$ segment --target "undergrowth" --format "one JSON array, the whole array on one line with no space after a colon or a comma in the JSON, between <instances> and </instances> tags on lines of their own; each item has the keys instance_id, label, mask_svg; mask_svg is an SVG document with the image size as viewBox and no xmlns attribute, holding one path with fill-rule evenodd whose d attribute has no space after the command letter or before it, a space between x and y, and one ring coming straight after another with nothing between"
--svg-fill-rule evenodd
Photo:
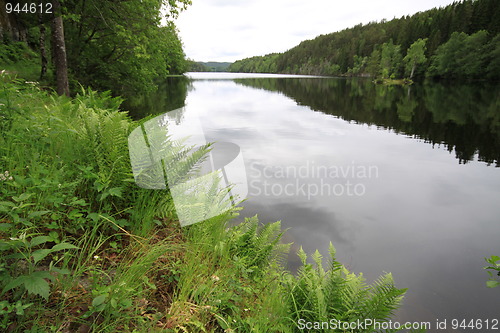
<instances>
[{"instance_id":1,"label":"undergrowth","mask_svg":"<svg viewBox=\"0 0 500 333\"><path fill-rule=\"evenodd\" d=\"M390 274L384 275L372 285L366 285L362 276L351 273L337 261L332 246L328 270L323 269L320 253L313 254L314 264L308 263L305 252L299 252L303 265L295 276L284 269L284 258L290 246L281 242L282 230L279 222L263 225L255 217L231 228L228 223L238 213L235 208L203 222L180 228L169 190L150 190L137 187L131 171L127 141L128 135L139 125L118 109L121 99L84 89L73 99L59 97L40 89L36 83L27 83L3 74L0 81L0 331L14 332L299 332L299 319L315 322L331 320L354 321L369 318L387 322L399 305L405 290L395 288ZM197 168L191 164L177 169L187 173ZM372 328L352 332L373 332ZM345 331L322 329L317 332Z\"/></svg>"},{"instance_id":2,"label":"undergrowth","mask_svg":"<svg viewBox=\"0 0 500 333\"><path fill-rule=\"evenodd\" d=\"M22 42L5 41L0 44L0 71L5 71L17 75L30 81L35 81L40 79L40 56L24 43ZM52 79L52 73L49 69L46 79Z\"/></svg>"}]
</instances>

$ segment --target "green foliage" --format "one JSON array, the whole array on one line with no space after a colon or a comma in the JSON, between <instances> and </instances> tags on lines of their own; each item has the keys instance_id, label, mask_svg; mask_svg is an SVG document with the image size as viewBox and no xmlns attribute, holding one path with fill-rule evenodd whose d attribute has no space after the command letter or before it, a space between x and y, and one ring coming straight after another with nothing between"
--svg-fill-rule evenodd
<instances>
[{"instance_id":1,"label":"green foliage","mask_svg":"<svg viewBox=\"0 0 500 333\"><path fill-rule=\"evenodd\" d=\"M122 105L122 109L129 110L129 115L136 120L146 118L151 115L158 115L173 110L181 108L185 105L186 96L191 83L186 76L178 76L174 77L169 77L157 81L157 90L149 93L129 94Z\"/></svg>"},{"instance_id":2,"label":"green foliage","mask_svg":"<svg viewBox=\"0 0 500 333\"><path fill-rule=\"evenodd\" d=\"M419 39L410 46L407 51L407 55L403 59L406 65L405 70L406 68L406 74L411 78L413 78L414 72L417 66L418 65L424 63L427 59L425 55L426 48L425 45L427 41L427 38L423 39Z\"/></svg>"},{"instance_id":3,"label":"green foliage","mask_svg":"<svg viewBox=\"0 0 500 333\"><path fill-rule=\"evenodd\" d=\"M350 272L335 260L335 249L330 244L330 260L329 269L325 271L322 265L322 257L317 251L312 257L316 267L311 264L307 263L307 256L301 248L298 254L303 266L299 269L297 277L289 276L286 282L286 301L291 312L291 321L296 323L302 318L307 322L327 322L331 319L335 319L339 322L355 322L359 320L372 319L382 322L387 321L399 305L406 290L395 288L391 274L383 275L370 286L366 284L362 274L356 275ZM357 330L357 332L373 332L373 327L367 327L366 330ZM329 329L321 329L317 332L329 332Z\"/></svg>"},{"instance_id":4,"label":"green foliage","mask_svg":"<svg viewBox=\"0 0 500 333\"><path fill-rule=\"evenodd\" d=\"M69 15L65 21L65 33L69 67L74 74L76 79L83 84L104 90L110 89L116 94L122 94L155 90L154 79L164 77L168 74L176 74L184 72L186 68L185 58L175 25L170 21L164 26L160 26L162 0L157 0L116 2L91 0L87 1L74 0L64 3ZM187 5L189 1L169 1L171 10L178 13L179 5Z\"/></svg>"},{"instance_id":5,"label":"green foliage","mask_svg":"<svg viewBox=\"0 0 500 333\"><path fill-rule=\"evenodd\" d=\"M317 251L313 256L317 268L308 263L306 255L302 250L298 253L303 263L296 276L282 271L282 262L289 246L279 243L282 233L279 222L260 226L257 218L253 217L236 226L225 229L224 219L215 218L202 224L193 225L188 230L189 243L183 263L180 267L180 277L177 284L178 292L173 304L169 320L174 323L177 330L196 330L217 331L217 328L239 332L266 332L270 331L289 332L300 331L297 324L299 319L314 322L333 319L351 322L367 319L375 319L381 322L389 320L404 294L404 290L395 288L390 273L382 276L370 286L365 284L363 276L353 274L335 260L335 250L331 247L330 269L326 271L322 268L322 257ZM365 332L374 332L370 327ZM183 320L186 314L190 320Z\"/></svg>"},{"instance_id":6,"label":"green foliage","mask_svg":"<svg viewBox=\"0 0 500 333\"><path fill-rule=\"evenodd\" d=\"M1 70L16 74L18 74L24 78L33 81L38 79L40 71L40 62L39 57L33 50L28 47L26 43L18 42L8 42L0 44L0 62Z\"/></svg>"},{"instance_id":7,"label":"green foliage","mask_svg":"<svg viewBox=\"0 0 500 333\"><path fill-rule=\"evenodd\" d=\"M287 252L289 245L281 244L280 240L283 234L280 223L278 222L260 226L256 216L248 219L244 223L232 228L230 236L231 238L229 251L229 255L245 270L244 273L248 273L250 277L255 278L262 277L270 263L274 264L281 265L283 259L282 254Z\"/></svg>"},{"instance_id":8,"label":"green foliage","mask_svg":"<svg viewBox=\"0 0 500 333\"><path fill-rule=\"evenodd\" d=\"M50 280L54 282L55 278L49 271L54 271L60 274L68 274L67 270L54 267L54 260L59 261L58 257L52 255L59 251L77 249L77 247L67 242L61 242L53 235L46 236L33 234L29 235L24 233L17 237L12 237L8 240L0 240L0 250L2 253L0 264L1 269L0 274L0 285L3 287L2 294L20 287L29 294L42 296L47 301L49 297L50 289L49 283L45 280ZM53 259L50 263L48 270L36 270L40 267L40 263L49 256ZM50 247L40 247L52 242L56 242L56 244ZM17 276L12 276L10 272L16 272ZM17 298L21 297L22 293L15 297Z\"/></svg>"},{"instance_id":9,"label":"green foliage","mask_svg":"<svg viewBox=\"0 0 500 333\"><path fill-rule=\"evenodd\" d=\"M275 63L279 56L280 55L276 53L272 53L264 56L258 56L245 59L237 61L228 66L228 72L237 72L260 73L275 73L277 69Z\"/></svg>"},{"instance_id":10,"label":"green foliage","mask_svg":"<svg viewBox=\"0 0 500 333\"><path fill-rule=\"evenodd\" d=\"M189 240L182 265L178 266L180 276L177 285L177 293L172 305L169 320L175 324L176 331L189 330L205 330L209 332L223 330L231 330L239 332L259 332L272 331L289 332L290 328L286 320L286 311L281 297L280 280L283 256L289 245L279 244L282 233L279 222L260 226L256 217L246 220L239 225L227 228L228 217L233 213L229 212L222 216L216 217L202 223L196 224L187 228L187 236ZM184 319L187 314L189 320Z\"/></svg>"},{"instance_id":11,"label":"green foliage","mask_svg":"<svg viewBox=\"0 0 500 333\"><path fill-rule=\"evenodd\" d=\"M388 43L384 43L381 48L380 69L380 77L385 79L386 78L390 78L392 79L400 76L401 67L402 59L399 45L394 45L391 39Z\"/></svg>"},{"instance_id":12,"label":"green foliage","mask_svg":"<svg viewBox=\"0 0 500 333\"><path fill-rule=\"evenodd\" d=\"M194 72L227 72L229 68L229 66L233 64L232 63L226 62L198 62L190 61L190 67L189 71Z\"/></svg>"},{"instance_id":13,"label":"green foliage","mask_svg":"<svg viewBox=\"0 0 500 333\"><path fill-rule=\"evenodd\" d=\"M453 33L449 40L438 48L435 55L432 59L432 63L428 74L432 76L452 78L479 78L488 77L493 78L499 75L495 70L495 62L497 44L495 44L498 38L490 39L487 31L482 30L470 35L463 33Z\"/></svg>"},{"instance_id":14,"label":"green foliage","mask_svg":"<svg viewBox=\"0 0 500 333\"><path fill-rule=\"evenodd\" d=\"M210 68L203 64L204 63L194 61L194 60L189 59L187 60L188 64L188 71L191 72L209 72L211 71Z\"/></svg>"},{"instance_id":15,"label":"green foliage","mask_svg":"<svg viewBox=\"0 0 500 333\"><path fill-rule=\"evenodd\" d=\"M67 57L71 83L76 86L76 80L86 86L90 85L95 89L112 90L115 95L127 93L152 91L155 87L154 79L170 74L177 74L185 72L187 68L184 52L173 21L192 2L188 0L134 0L130 1L92 0L66 0L61 2ZM40 57L26 46L28 44L38 52L40 37L45 36L45 47L47 51L47 58L50 58L50 44L51 28L49 22L51 15L36 15L21 13L11 16L13 28L22 32L27 43L11 43L7 39L5 44L0 46L0 64L7 65L7 70L15 62L16 68L24 74L29 73L32 80L40 74Z\"/></svg>"},{"instance_id":16,"label":"green foliage","mask_svg":"<svg viewBox=\"0 0 500 333\"><path fill-rule=\"evenodd\" d=\"M365 72L365 68L367 64L368 60L368 57L361 57L357 55L354 55L353 63L354 61L353 68L349 68L347 74L355 76L361 74ZM340 67L338 69L340 72Z\"/></svg>"},{"instance_id":17,"label":"green foliage","mask_svg":"<svg viewBox=\"0 0 500 333\"><path fill-rule=\"evenodd\" d=\"M37 56L25 43L19 42L13 42L11 43L2 43L0 46L0 64L4 65L13 64L21 61L30 60Z\"/></svg>"},{"instance_id":18,"label":"green foliage","mask_svg":"<svg viewBox=\"0 0 500 333\"><path fill-rule=\"evenodd\" d=\"M283 53L267 55L262 57L253 57L237 61L229 69L234 72L262 72L299 74L365 76L369 75L375 78L401 78L403 74L403 56L407 75L416 74L420 76L428 71L429 76L457 78L481 78L498 79L500 75L498 36L500 32L500 2L492 0L465 0L448 5L443 8L437 8L388 21L372 22L365 25L360 24L338 32L319 36L311 40L304 41L295 47ZM432 64L426 60L436 56ZM469 39L463 38L470 35L475 37Z\"/></svg>"},{"instance_id":19,"label":"green foliage","mask_svg":"<svg viewBox=\"0 0 500 333\"><path fill-rule=\"evenodd\" d=\"M500 276L500 257L494 255L489 258L485 258L485 261L490 265L483 268L489 271L486 272L489 274L490 278L486 283L487 287L492 288L494 288L500 286L500 281L498 277L496 277ZM497 276L493 276L496 274Z\"/></svg>"},{"instance_id":20,"label":"green foliage","mask_svg":"<svg viewBox=\"0 0 500 333\"><path fill-rule=\"evenodd\" d=\"M19 317L26 315L25 310L34 304L33 302L27 303L22 302L24 301L19 300L14 303L12 303L6 300L2 300L0 303L0 328L6 330L10 326L10 322L11 318L15 315Z\"/></svg>"}]
</instances>

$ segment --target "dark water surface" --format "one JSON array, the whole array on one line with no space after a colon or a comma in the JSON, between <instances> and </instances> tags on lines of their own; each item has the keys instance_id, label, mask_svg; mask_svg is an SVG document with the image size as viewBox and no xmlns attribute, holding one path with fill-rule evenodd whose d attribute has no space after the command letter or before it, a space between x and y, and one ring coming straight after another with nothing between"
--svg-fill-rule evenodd
<instances>
[{"instance_id":1,"label":"dark water surface","mask_svg":"<svg viewBox=\"0 0 500 333\"><path fill-rule=\"evenodd\" d=\"M363 272L369 283L385 272L392 272L397 286L409 289L397 317L398 321L428 321L460 319L500 319L500 289L486 289L485 257L500 253L500 89L499 85L426 83L403 87L376 86L368 80L328 78L192 73L191 80L173 79L153 98L143 98L140 116L150 113L162 113L181 106L185 99L184 114L195 114L200 119L207 141L227 141L240 145L245 163L249 194L241 216L252 216L258 213L261 222L282 221L283 227L290 228L285 238L311 253L317 248L326 256L330 241L336 247L338 260L355 272ZM291 254L288 262L292 269L299 264L298 256Z\"/></svg>"}]
</instances>

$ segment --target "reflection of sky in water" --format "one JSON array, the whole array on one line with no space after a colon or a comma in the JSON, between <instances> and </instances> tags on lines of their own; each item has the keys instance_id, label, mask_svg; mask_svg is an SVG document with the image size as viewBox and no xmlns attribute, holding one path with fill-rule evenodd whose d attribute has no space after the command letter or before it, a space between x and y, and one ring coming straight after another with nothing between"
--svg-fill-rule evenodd
<instances>
[{"instance_id":1,"label":"reflection of sky in water","mask_svg":"<svg viewBox=\"0 0 500 333\"><path fill-rule=\"evenodd\" d=\"M326 257L329 241L335 245L339 260L356 272L362 271L370 282L385 271L393 273L398 287L410 288L401 314L402 318L412 320L435 320L432 318L493 318L500 304L496 290L485 289L486 275L484 257L500 253L498 238L500 232L498 199L500 184L500 169L474 162L461 166L453 154L442 148L371 126L354 124L301 106L281 94L247 88L230 81L194 81L194 90L188 95L185 113L196 112L200 118L207 141L230 141L241 147L246 166L248 181L260 183L264 180L277 184L286 184L290 179L260 179L251 172L252 163L265 167L303 166L307 161L316 165L346 167L353 164L378 167L378 178L354 179L366 188L365 196L315 196L309 200L302 196L248 196L242 216L258 214L262 222L281 220L285 228L291 228L287 237L310 253L318 248ZM299 261L291 257L291 266L296 265Z\"/></svg>"}]
</instances>

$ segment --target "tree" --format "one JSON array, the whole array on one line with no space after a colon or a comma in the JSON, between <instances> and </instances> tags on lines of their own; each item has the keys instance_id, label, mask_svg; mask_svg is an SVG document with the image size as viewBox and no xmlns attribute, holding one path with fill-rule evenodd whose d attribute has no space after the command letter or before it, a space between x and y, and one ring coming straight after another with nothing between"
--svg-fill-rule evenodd
<instances>
[{"instance_id":1,"label":"tree","mask_svg":"<svg viewBox=\"0 0 500 333\"><path fill-rule=\"evenodd\" d=\"M410 79L413 78L414 73L417 65L424 63L427 59L425 55L427 38L423 39L420 38L410 46L407 51L407 55L403 59L406 65L406 70L410 72Z\"/></svg>"},{"instance_id":2,"label":"tree","mask_svg":"<svg viewBox=\"0 0 500 333\"><path fill-rule=\"evenodd\" d=\"M56 90L59 95L64 95L69 96L69 89L68 72L65 41L61 6L59 0L53 0L52 3L53 7L52 32L52 53L56 76L56 83L57 85Z\"/></svg>"},{"instance_id":3,"label":"tree","mask_svg":"<svg viewBox=\"0 0 500 333\"><path fill-rule=\"evenodd\" d=\"M396 77L399 75L401 64L401 60L400 45L394 45L391 39L388 43L384 43L382 46L380 62L381 70L380 74L382 78L391 78Z\"/></svg>"},{"instance_id":4,"label":"tree","mask_svg":"<svg viewBox=\"0 0 500 333\"><path fill-rule=\"evenodd\" d=\"M102 90L112 90L114 94L127 95L131 93L140 93L156 89L155 78L183 72L187 67L184 53L175 26L172 21L189 4L191 0L129 0L125 1L103 0L60 0L63 8L68 66L73 77L81 83Z\"/></svg>"},{"instance_id":5,"label":"tree","mask_svg":"<svg viewBox=\"0 0 500 333\"><path fill-rule=\"evenodd\" d=\"M468 36L467 34L463 33L454 32L448 41L437 48L435 56L432 59L432 64L428 71L430 76L447 77L454 77L459 76L460 72L459 67L459 60L458 62L459 55L464 49L465 40Z\"/></svg>"}]
</instances>

